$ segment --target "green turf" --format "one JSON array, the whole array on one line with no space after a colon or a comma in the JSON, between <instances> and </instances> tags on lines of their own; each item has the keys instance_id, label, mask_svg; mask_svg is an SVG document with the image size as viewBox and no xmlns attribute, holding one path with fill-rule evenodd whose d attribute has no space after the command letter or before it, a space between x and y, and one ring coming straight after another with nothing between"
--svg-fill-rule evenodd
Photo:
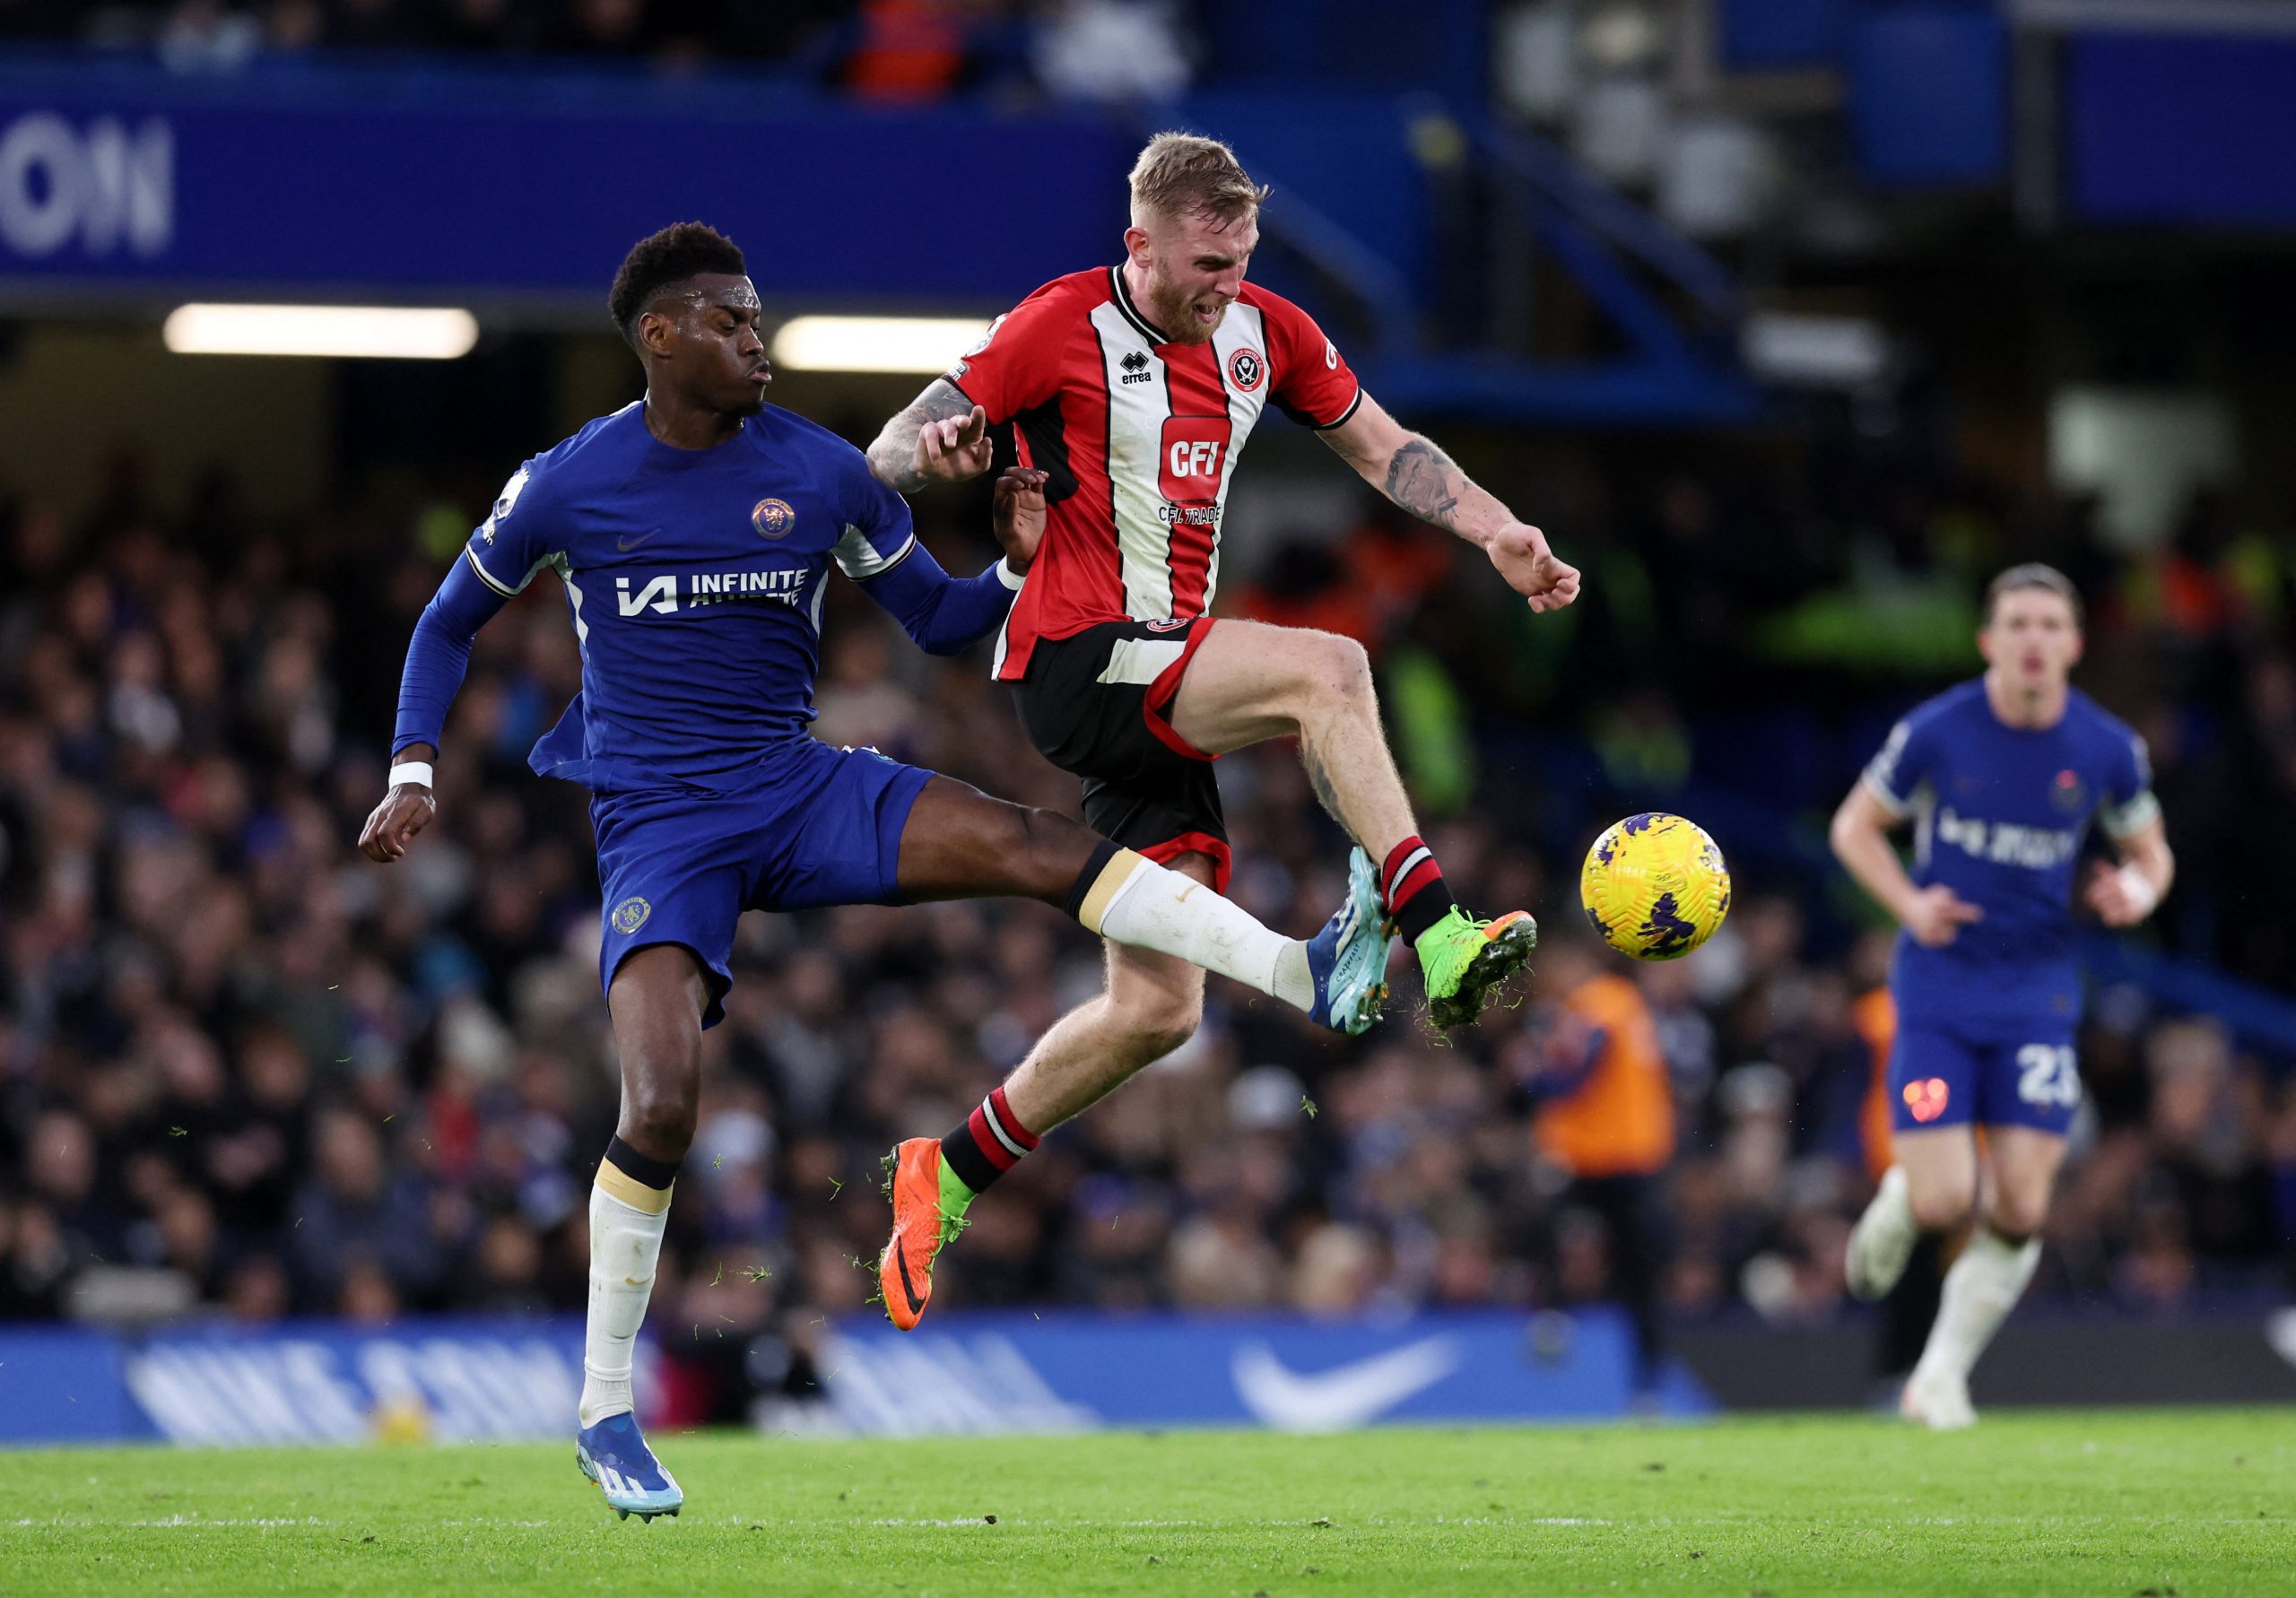
<instances>
[{"instance_id":1,"label":"green turf","mask_svg":"<svg viewBox=\"0 0 2296 1598\"><path fill-rule=\"evenodd\" d=\"M1665 1429L1384 1430L1323 1439L1220 1433L960 1441L825 1443L718 1434L660 1438L661 1451L690 1494L682 1519L618 1523L573 1467L570 1446L202 1452L116 1450L0 1455L0 1588L8 1592L378 1593L766 1593L1295 1594L1695 1590L1751 1597L1862 1592L2197 1595L2296 1591L2296 1411L1995 1412L1973 1433L1935 1437L1867 1417L1751 1419Z\"/></svg>"}]
</instances>

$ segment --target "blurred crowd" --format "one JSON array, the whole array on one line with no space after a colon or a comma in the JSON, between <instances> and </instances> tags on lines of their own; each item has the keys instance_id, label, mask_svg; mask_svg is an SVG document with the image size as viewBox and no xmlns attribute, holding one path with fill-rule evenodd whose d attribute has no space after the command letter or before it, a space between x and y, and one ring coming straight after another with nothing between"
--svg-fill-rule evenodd
<instances>
[{"instance_id":1,"label":"blurred crowd","mask_svg":"<svg viewBox=\"0 0 2296 1598\"><path fill-rule=\"evenodd\" d=\"M1639 483L1587 464L1548 517L1588 569L1587 600L1554 626L1522 616L1470 550L1377 515L1338 543L1287 545L1234 595L1235 609L1356 632L1377 652L1395 737L1449 877L1474 907L1535 908L1548 944L1526 992L1464 1036L1433 1035L1404 980L1386 1025L1349 1041L1221 982L1196 1038L1065 1130L981 1202L944 1268L935 1305L1363 1308L1580 1303L1617 1291L1622 1230L1606 1174L1642 1177L1657 1297L1670 1314L1815 1321L1842 1314L1841 1245L1874 1173L1872 1004L1888 944L1811 840L1897 708L1968 666L1966 579L2006 553L2055 552L2094 597L2091 683L2152 734L2185 875L2152 937L2284 984L2284 934L2254 926L2255 893L2296 871L2296 698L2285 578L2199 508L2158 556L2116 561L2080 537L2077 515L1979 517L1992 543L1931 536L1921 518L1976 514L1941 493L1779 556L1756 592L1729 494L1694 476ZM616 1067L595 971L598 907L585 795L528 775L524 754L577 683L575 644L555 585L538 583L481 635L439 763L439 818L404 863L371 865L352 843L380 788L403 643L491 482L378 491L293 527L261 527L221 482L162 516L124 463L109 500L70 523L31 498L0 506L0 1317L337 1315L370 1322L416 1310L577 1310L584 1301L587 1184L614 1121ZM1096 944L1048 907L989 902L744 918L726 1023L708 1035L700 1132L679 1185L655 1302L671 1414L706 1419L814 1382L809 1352L830 1318L864 1312L886 1221L876 1161L898 1137L945 1132L1100 976ZM2271 1048L2126 984L2099 994L2082 1049L2090 1093L2053 1218L2040 1290L2148 1309L2287 1285L2296 1233L2296 1085ZM832 586L818 734L945 769L1011 798L1074 811L1074 785L1035 756L979 661L926 661L855 589ZM1647 807L1684 808L1717 830L1740 871L1738 907L1715 942L1681 963L1639 967L1579 943L1576 860L1603 822ZM1302 935L1341 899L1344 846L1280 745L1222 761L1243 904ZM1961 652L1890 686L1819 658L1785 617L1909 585L1954 592ZM1593 1018L1655 1085L1612 1146L1571 1132ZM921 526L952 570L986 562L986 507L952 493L920 504Z\"/></svg>"},{"instance_id":2,"label":"blurred crowd","mask_svg":"<svg viewBox=\"0 0 2296 1598\"><path fill-rule=\"evenodd\" d=\"M1087 100L1158 100L1179 92L1193 76L1196 34L1184 0L0 0L0 37L152 52L174 70L196 73L237 70L264 59L291 59L316 52L447 52L504 61L533 56L619 58L675 75L722 65L778 70L881 100L920 100L969 89L1040 89Z\"/></svg>"}]
</instances>

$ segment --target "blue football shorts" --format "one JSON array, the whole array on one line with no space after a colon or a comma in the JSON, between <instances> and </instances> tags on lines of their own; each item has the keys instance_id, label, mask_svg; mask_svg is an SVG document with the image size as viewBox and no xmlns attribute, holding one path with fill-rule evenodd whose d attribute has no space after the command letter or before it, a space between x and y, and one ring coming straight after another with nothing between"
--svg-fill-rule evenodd
<instances>
[{"instance_id":1,"label":"blue football shorts","mask_svg":"<svg viewBox=\"0 0 2296 1598\"><path fill-rule=\"evenodd\" d=\"M2071 1020L2053 1015L2027 1021L1960 1020L1941 1024L1901 1019L1891 1057L1888 1080L1893 1128L1898 1133L1969 1125L2027 1127L2059 1135L2067 1133L2083 1097Z\"/></svg>"},{"instance_id":2,"label":"blue football shorts","mask_svg":"<svg viewBox=\"0 0 2296 1598\"><path fill-rule=\"evenodd\" d=\"M892 760L871 750L841 749L804 737L769 756L751 782L722 792L677 785L598 795L591 803L604 904L599 980L609 994L619 964L636 950L665 942L688 947L706 969L709 993L702 1025L718 1024L731 982L729 958L738 918L745 909L791 911L831 906L899 903L897 871L900 839L916 797L935 773Z\"/></svg>"}]
</instances>

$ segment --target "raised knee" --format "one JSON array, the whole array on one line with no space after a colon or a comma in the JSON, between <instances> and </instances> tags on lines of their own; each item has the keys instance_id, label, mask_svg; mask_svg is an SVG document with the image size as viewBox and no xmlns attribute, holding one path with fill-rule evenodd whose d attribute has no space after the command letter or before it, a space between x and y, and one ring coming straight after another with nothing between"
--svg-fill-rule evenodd
<instances>
[{"instance_id":1,"label":"raised knee","mask_svg":"<svg viewBox=\"0 0 2296 1598\"><path fill-rule=\"evenodd\" d=\"M1951 1183L1911 1188L1907 1197L1916 1225L1925 1231L1944 1231L1957 1228L1969 1219L1974 1202L1974 1193L1969 1185Z\"/></svg>"},{"instance_id":2,"label":"raised knee","mask_svg":"<svg viewBox=\"0 0 2296 1598\"><path fill-rule=\"evenodd\" d=\"M1331 634L1318 635L1316 682L1323 694L1343 701L1370 698L1374 687L1368 654L1361 643L1351 638Z\"/></svg>"},{"instance_id":3,"label":"raised knee","mask_svg":"<svg viewBox=\"0 0 2296 1598\"><path fill-rule=\"evenodd\" d=\"M2005 1193L1996 1196L1989 1207L1987 1224L1996 1235L2013 1246L2022 1245L2039 1231L2046 1215L2046 1203L2022 1196L2013 1196Z\"/></svg>"}]
</instances>

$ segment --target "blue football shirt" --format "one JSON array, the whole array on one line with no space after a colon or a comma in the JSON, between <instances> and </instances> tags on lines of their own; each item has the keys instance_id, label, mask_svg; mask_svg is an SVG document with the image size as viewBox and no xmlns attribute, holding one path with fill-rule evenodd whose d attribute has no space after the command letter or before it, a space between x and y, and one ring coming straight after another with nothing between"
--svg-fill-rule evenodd
<instances>
[{"instance_id":1,"label":"blue football shirt","mask_svg":"<svg viewBox=\"0 0 2296 1598\"><path fill-rule=\"evenodd\" d=\"M2144 744L2133 730L2075 690L2060 721L2047 729L2012 728L1997 719L1980 678L1957 686L1916 708L1896 726L1862 779L1892 814L1917 823L1912 880L1920 887L1943 882L1985 914L1943 949L1927 949L1900 934L1892 981L1901 1015L1909 1022L2072 1018L2080 1013L2080 979L2074 959L2074 878L2092 820L2115 838L2140 830L2158 816Z\"/></svg>"},{"instance_id":2,"label":"blue football shirt","mask_svg":"<svg viewBox=\"0 0 2296 1598\"><path fill-rule=\"evenodd\" d=\"M636 401L526 462L511 478L464 551L470 568L498 595L513 595L545 569L561 579L582 655L582 690L533 755L535 770L604 789L674 779L719 778L758 760L761 747L802 733L813 716L822 596L831 562L854 579L871 579L909 557L915 541L906 501L872 476L861 454L832 433L786 410L768 405L727 442L699 452L677 449L654 438Z\"/></svg>"}]
</instances>

